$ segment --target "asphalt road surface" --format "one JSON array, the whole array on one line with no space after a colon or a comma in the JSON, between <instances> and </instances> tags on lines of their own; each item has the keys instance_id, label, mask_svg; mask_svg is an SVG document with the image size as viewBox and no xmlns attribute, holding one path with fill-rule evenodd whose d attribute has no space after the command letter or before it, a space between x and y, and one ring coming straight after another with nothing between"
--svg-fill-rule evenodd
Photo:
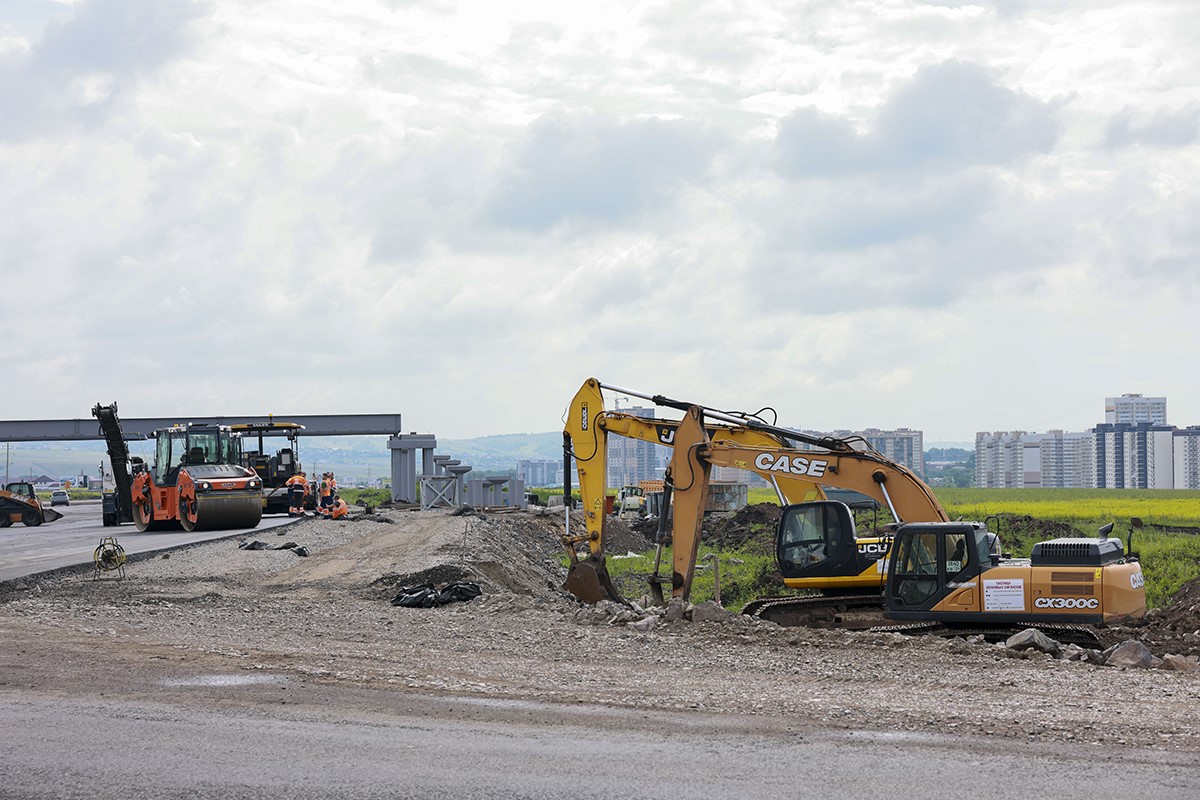
<instances>
[{"instance_id":1,"label":"asphalt road surface","mask_svg":"<svg viewBox=\"0 0 1200 800\"><path fill-rule=\"evenodd\" d=\"M126 695L118 687L97 684L91 697L0 691L0 728L11 733L0 759L0 798L300 798L606 798L896 798L919 797L1193 798L1200 795L1200 771L1190 754L1086 748L1062 749L1002 741L805 727L803 720L666 713L589 706L458 699L300 683L291 677L246 673L176 676Z\"/></svg>"},{"instance_id":2,"label":"asphalt road surface","mask_svg":"<svg viewBox=\"0 0 1200 800\"><path fill-rule=\"evenodd\" d=\"M170 549L192 543L242 535L252 531L270 530L295 521L285 516L264 517L255 529L186 532L181 530L140 533L133 524L110 527L103 527L100 501L74 501L70 506L58 506L54 509L63 514L63 519L31 528L20 524L0 530L0 581L6 581L61 568L92 564L94 551L104 537L115 536L127 555Z\"/></svg>"}]
</instances>

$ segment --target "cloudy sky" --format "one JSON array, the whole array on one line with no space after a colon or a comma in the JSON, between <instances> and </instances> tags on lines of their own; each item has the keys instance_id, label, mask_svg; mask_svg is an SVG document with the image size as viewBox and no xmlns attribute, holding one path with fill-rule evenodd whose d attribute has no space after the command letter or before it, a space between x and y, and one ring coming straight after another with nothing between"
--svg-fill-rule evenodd
<instances>
[{"instance_id":1,"label":"cloudy sky","mask_svg":"<svg viewBox=\"0 0 1200 800\"><path fill-rule=\"evenodd\" d=\"M586 377L726 408L776 407L782 423L816 429L903 426L924 429L927 441L971 441L978 430L1081 430L1103 420L1104 397L1130 392L1166 397L1172 424L1200 425L1200 226L1200 5L1192 0L926 0L812 0L797 2L456 2L452 0L6 0L0 7L0 343L0 419L86 418L93 403L118 401L123 415L404 413L405 427L451 437L556 430L568 400Z\"/></svg>"}]
</instances>

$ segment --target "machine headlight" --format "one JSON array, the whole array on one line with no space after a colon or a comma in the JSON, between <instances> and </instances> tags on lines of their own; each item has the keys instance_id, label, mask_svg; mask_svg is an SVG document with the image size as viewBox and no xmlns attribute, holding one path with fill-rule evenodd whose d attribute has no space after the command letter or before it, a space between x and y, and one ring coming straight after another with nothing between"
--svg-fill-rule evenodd
<instances>
[{"instance_id":1,"label":"machine headlight","mask_svg":"<svg viewBox=\"0 0 1200 800\"><path fill-rule=\"evenodd\" d=\"M197 489L202 491L206 491L211 490L212 487L210 483L206 481L202 481L197 484Z\"/></svg>"},{"instance_id":2,"label":"machine headlight","mask_svg":"<svg viewBox=\"0 0 1200 800\"><path fill-rule=\"evenodd\" d=\"M252 489L257 489L261 488L261 481L257 480L250 480L247 484L247 488Z\"/></svg>"}]
</instances>

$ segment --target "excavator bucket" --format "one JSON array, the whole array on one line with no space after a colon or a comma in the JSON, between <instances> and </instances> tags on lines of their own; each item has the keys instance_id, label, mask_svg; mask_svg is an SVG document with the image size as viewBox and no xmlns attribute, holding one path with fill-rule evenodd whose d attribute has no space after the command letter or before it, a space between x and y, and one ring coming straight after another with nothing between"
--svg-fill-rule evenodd
<instances>
[{"instance_id":1,"label":"excavator bucket","mask_svg":"<svg viewBox=\"0 0 1200 800\"><path fill-rule=\"evenodd\" d=\"M564 588L584 603L594 604L603 600L610 600L620 603L625 602L613 585L607 571L603 555L593 554L584 560L573 563L569 568Z\"/></svg>"}]
</instances>

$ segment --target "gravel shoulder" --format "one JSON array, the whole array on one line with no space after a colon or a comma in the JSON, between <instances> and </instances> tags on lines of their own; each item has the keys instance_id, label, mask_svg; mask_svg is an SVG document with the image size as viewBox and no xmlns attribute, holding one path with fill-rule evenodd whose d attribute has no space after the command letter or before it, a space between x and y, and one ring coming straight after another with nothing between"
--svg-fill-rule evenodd
<instances>
[{"instance_id":1,"label":"gravel shoulder","mask_svg":"<svg viewBox=\"0 0 1200 800\"><path fill-rule=\"evenodd\" d=\"M1200 704L1200 677L1193 673L1109 668L1036 656L1024 658L995 645L895 635L784 628L740 617L714 622L664 621L639 631L576 603L558 589L565 572L557 562L560 519L522 513L458 516L443 511L387 512L346 522L312 520L256 537L272 545L293 540L311 553L306 559L288 550L244 550L236 539L195 545L127 565L126 579L93 580L91 573L37 579L0 597L0 633L7 644L0 659L0 691L34 691L77 695L109 686L116 690L164 685L164 676L207 674L279 674L308 684L415 694L619 707L685 714L746 715L835 729L993 737L999 740L1200 752L1195 710ZM478 581L485 594L476 600L428 609L392 607L398 586L462 579Z\"/></svg>"}]
</instances>

